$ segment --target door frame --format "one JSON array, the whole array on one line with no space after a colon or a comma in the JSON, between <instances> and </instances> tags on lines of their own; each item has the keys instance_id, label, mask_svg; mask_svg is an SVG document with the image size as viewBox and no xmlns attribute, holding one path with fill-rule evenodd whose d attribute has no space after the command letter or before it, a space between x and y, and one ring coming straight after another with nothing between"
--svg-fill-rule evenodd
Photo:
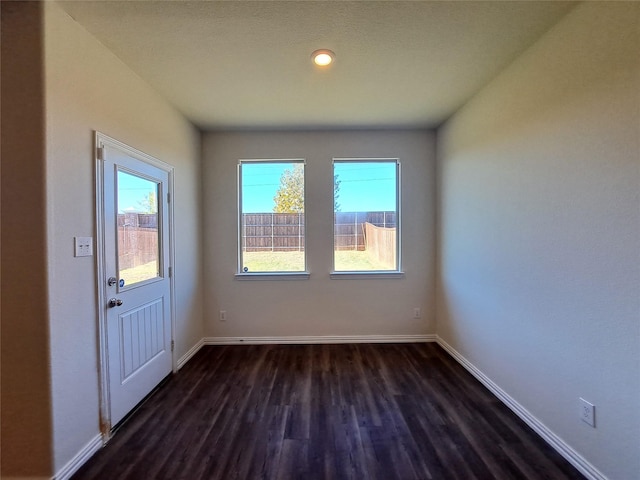
<instances>
[{"instance_id":1,"label":"door frame","mask_svg":"<svg viewBox=\"0 0 640 480\"><path fill-rule=\"evenodd\" d=\"M98 353L99 373L99 422L103 443L107 442L111 436L112 430L110 407L110 398L107 331L107 283L105 240L105 228L104 173L104 146L115 148L140 161L151 165L164 171L168 174L168 219L169 237L168 254L169 258L170 312L170 333L172 372L177 372L177 364L175 354L175 279L174 271L175 259L174 199L174 167L158 159L121 142L98 131L94 131L95 182L96 204L96 254L97 276L97 308L99 349Z\"/></svg>"}]
</instances>

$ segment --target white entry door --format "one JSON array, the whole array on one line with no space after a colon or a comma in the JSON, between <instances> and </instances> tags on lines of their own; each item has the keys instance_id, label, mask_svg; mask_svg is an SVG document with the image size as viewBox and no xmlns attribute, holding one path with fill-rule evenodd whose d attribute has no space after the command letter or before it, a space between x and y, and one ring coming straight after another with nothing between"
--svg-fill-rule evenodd
<instances>
[{"instance_id":1,"label":"white entry door","mask_svg":"<svg viewBox=\"0 0 640 480\"><path fill-rule=\"evenodd\" d=\"M102 143L99 150L102 162L104 266L103 275L104 340L102 359L107 362L107 391L108 423L112 428L122 419L172 371L171 311L169 237L169 171L141 159L134 150L129 151L123 146Z\"/></svg>"}]
</instances>

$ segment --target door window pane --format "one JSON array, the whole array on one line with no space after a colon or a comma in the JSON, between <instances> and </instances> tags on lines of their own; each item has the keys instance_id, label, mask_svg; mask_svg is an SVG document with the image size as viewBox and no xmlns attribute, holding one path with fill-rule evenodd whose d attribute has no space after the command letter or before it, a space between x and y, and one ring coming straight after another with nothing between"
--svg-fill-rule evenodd
<instances>
[{"instance_id":1,"label":"door window pane","mask_svg":"<svg viewBox=\"0 0 640 480\"><path fill-rule=\"evenodd\" d=\"M398 245L398 173L399 165L397 160L334 160L334 272L397 271L399 254Z\"/></svg>"},{"instance_id":2,"label":"door window pane","mask_svg":"<svg viewBox=\"0 0 640 480\"><path fill-rule=\"evenodd\" d=\"M121 286L127 287L159 276L159 225L158 204L159 186L157 182L122 171L118 171L117 178L117 195L118 269Z\"/></svg>"},{"instance_id":3,"label":"door window pane","mask_svg":"<svg viewBox=\"0 0 640 480\"><path fill-rule=\"evenodd\" d=\"M239 273L294 272L302 272L306 271L305 252L304 170L304 162L300 160L283 160L281 161L241 161L239 167L240 252L239 265Z\"/></svg>"}]
</instances>

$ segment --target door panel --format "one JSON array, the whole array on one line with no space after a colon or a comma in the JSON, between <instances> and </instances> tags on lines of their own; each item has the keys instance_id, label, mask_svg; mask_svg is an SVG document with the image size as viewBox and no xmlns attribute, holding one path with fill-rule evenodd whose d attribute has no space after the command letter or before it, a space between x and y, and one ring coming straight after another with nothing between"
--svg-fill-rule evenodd
<instances>
[{"instance_id":1,"label":"door panel","mask_svg":"<svg viewBox=\"0 0 640 480\"><path fill-rule=\"evenodd\" d=\"M171 305L169 263L168 171L146 162L122 148L106 144L103 151L104 252L106 316L106 343L108 366L109 423L114 426L124 417L172 371L171 339Z\"/></svg>"},{"instance_id":2,"label":"door panel","mask_svg":"<svg viewBox=\"0 0 640 480\"><path fill-rule=\"evenodd\" d=\"M120 343L119 348L122 353L121 366L121 376L120 380L123 384L132 375L150 362L159 354L164 353L164 340L165 336L163 299L159 298L152 302L130 311L119 314L119 333Z\"/></svg>"}]
</instances>

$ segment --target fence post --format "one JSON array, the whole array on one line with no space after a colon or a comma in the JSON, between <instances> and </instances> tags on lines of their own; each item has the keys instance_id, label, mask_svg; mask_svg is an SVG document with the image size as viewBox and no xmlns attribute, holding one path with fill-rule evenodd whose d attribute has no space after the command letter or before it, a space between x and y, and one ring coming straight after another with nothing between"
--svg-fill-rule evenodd
<instances>
[{"instance_id":1,"label":"fence post","mask_svg":"<svg viewBox=\"0 0 640 480\"><path fill-rule=\"evenodd\" d=\"M274 213L271 213L271 250L273 253L274 249Z\"/></svg>"},{"instance_id":2,"label":"fence post","mask_svg":"<svg viewBox=\"0 0 640 480\"><path fill-rule=\"evenodd\" d=\"M358 212L355 212L354 217L354 227L355 245L354 250L358 251L358 227L357 229L358 221Z\"/></svg>"}]
</instances>

